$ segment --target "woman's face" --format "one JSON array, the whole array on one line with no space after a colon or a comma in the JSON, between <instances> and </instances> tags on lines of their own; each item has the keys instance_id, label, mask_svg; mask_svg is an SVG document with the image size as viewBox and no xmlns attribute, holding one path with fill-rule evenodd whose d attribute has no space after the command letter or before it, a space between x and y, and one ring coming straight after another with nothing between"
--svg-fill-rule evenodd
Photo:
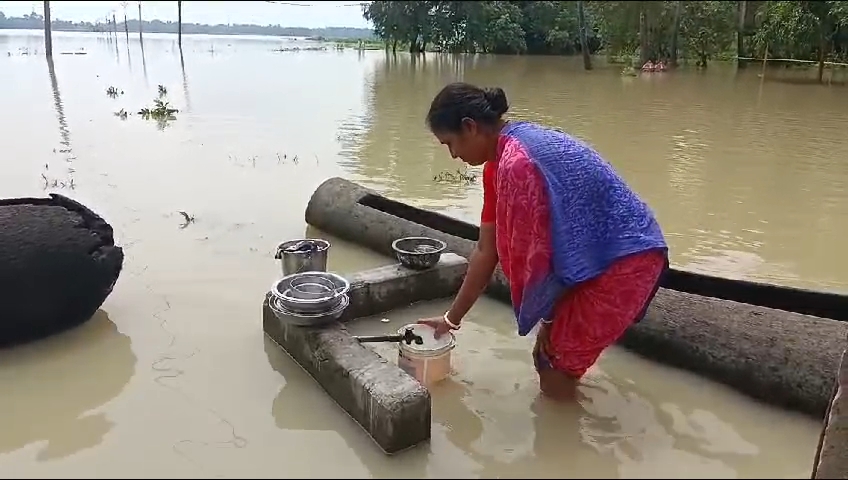
<instances>
[{"instance_id":1,"label":"woman's face","mask_svg":"<svg viewBox=\"0 0 848 480\"><path fill-rule=\"evenodd\" d=\"M434 132L434 134L440 142L447 147L453 159L459 158L465 163L472 166L478 166L484 164L489 158L488 138L473 120L467 118L459 132Z\"/></svg>"}]
</instances>

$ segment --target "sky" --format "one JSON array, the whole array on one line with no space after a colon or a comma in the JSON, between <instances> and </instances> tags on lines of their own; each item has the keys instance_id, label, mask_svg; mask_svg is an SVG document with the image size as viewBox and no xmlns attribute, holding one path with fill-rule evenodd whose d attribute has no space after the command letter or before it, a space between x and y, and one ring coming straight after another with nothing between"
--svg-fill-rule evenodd
<instances>
[{"instance_id":1,"label":"sky","mask_svg":"<svg viewBox=\"0 0 848 480\"><path fill-rule=\"evenodd\" d=\"M358 0L340 1L308 1L274 2L252 1L239 2L233 1L182 1L183 22L214 24L240 23L261 25L276 24L287 27L305 27L310 28L333 27L351 27L370 28L362 16L362 10ZM109 14L114 10L118 17L122 16L123 8L122 3L127 3L128 18L138 18L138 1L121 2L117 1L67 1L51 1L51 14L54 19L77 21L96 21ZM142 1L142 15L145 20L158 19L164 21L177 21L177 1ZM8 16L21 16L35 11L40 13L43 8L43 2L19 1L0 1L0 10Z\"/></svg>"}]
</instances>

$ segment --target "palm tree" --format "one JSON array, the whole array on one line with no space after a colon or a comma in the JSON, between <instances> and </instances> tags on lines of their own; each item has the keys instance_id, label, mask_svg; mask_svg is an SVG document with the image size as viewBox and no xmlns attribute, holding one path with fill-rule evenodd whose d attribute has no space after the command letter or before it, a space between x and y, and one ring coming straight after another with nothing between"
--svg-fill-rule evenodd
<instances>
[{"instance_id":1,"label":"palm tree","mask_svg":"<svg viewBox=\"0 0 848 480\"><path fill-rule=\"evenodd\" d=\"M45 0L43 3L44 14L43 16L45 36L45 49L47 58L52 58L52 50L53 52L52 43L51 21L50 10L50 4L49 0Z\"/></svg>"}]
</instances>

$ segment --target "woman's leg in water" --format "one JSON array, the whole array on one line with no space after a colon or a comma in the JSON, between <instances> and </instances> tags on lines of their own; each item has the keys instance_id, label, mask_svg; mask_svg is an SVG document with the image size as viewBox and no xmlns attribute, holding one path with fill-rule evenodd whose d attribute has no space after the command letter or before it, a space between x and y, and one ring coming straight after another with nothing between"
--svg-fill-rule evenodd
<instances>
[{"instance_id":1,"label":"woman's leg in water","mask_svg":"<svg viewBox=\"0 0 848 480\"><path fill-rule=\"evenodd\" d=\"M599 276L575 287L562 296L554 310L554 318L540 327L533 353L535 365L539 376L542 393L554 399L563 400L573 399L580 379L597 360L603 351L618 340L631 325L642 318L648 305L656 293L662 275L668 265L665 251L654 250L631 255L618 260Z\"/></svg>"},{"instance_id":2,"label":"woman's leg in water","mask_svg":"<svg viewBox=\"0 0 848 480\"><path fill-rule=\"evenodd\" d=\"M544 396L557 401L572 401L576 396L577 386L581 377L568 374L564 371L554 368L545 352L550 350L549 342L550 334L550 323L542 323L538 332L533 350L534 365L539 376L540 390Z\"/></svg>"}]
</instances>

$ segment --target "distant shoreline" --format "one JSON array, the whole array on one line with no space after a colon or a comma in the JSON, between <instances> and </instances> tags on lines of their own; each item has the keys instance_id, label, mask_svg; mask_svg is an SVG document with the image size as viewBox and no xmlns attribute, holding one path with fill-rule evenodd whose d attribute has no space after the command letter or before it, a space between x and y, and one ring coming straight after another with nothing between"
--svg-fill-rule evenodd
<instances>
[{"instance_id":1,"label":"distant shoreline","mask_svg":"<svg viewBox=\"0 0 848 480\"><path fill-rule=\"evenodd\" d=\"M284 27L277 25L268 25L264 26L248 24L214 25L191 23L182 23L182 34L229 35L247 35L281 37L316 37L351 40L377 40L370 28L349 27L330 27L318 28L296 27ZM121 34L125 29L124 22L108 23L74 22L57 19L51 22L52 30L58 32L107 32L115 30ZM43 30L43 18L37 14L20 17L7 17L0 10L0 30ZM142 33L159 33L178 34L178 23L169 21L165 22L153 19L141 21ZM136 34L139 30L139 20L127 19L126 29Z\"/></svg>"},{"instance_id":2,"label":"distant shoreline","mask_svg":"<svg viewBox=\"0 0 848 480\"><path fill-rule=\"evenodd\" d=\"M183 35L208 35L231 36L257 36L273 38L300 38L305 40L332 43L354 43L361 41L368 43L375 43L380 42L379 39L373 38L336 37L312 36L301 35L245 33L221 32L210 32L206 33L194 32L183 32ZM40 35L44 32L42 28L35 29L31 28L16 28L0 27L0 33L7 31L32 32ZM52 32L73 33L108 33L88 30L74 30L56 29ZM143 31L144 34L166 34L177 35L177 32L169 32ZM122 36L125 30L121 27L117 33ZM130 35L138 35L137 31L129 30Z\"/></svg>"}]
</instances>

